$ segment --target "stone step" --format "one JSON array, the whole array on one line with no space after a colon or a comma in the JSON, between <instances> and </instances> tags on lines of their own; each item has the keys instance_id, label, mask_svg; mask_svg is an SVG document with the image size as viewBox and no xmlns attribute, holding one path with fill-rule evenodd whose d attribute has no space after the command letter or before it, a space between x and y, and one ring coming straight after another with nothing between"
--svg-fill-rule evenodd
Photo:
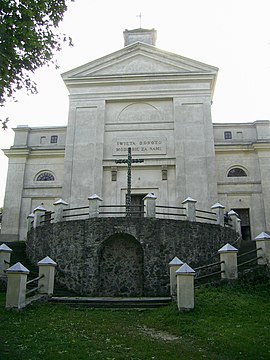
<instances>
[{"instance_id":1,"label":"stone step","mask_svg":"<svg viewBox=\"0 0 270 360\"><path fill-rule=\"evenodd\" d=\"M111 297L62 297L54 296L49 299L49 302L56 304L67 304L71 306L79 307L104 308L153 308L165 306L169 305L172 301L171 297L147 297L133 298Z\"/></svg>"}]
</instances>

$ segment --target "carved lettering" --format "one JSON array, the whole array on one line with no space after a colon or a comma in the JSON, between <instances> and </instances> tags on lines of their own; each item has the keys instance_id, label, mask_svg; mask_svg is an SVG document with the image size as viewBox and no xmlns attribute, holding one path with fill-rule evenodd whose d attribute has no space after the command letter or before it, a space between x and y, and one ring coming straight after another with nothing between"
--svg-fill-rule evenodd
<instances>
[{"instance_id":1,"label":"carved lettering","mask_svg":"<svg viewBox=\"0 0 270 360\"><path fill-rule=\"evenodd\" d=\"M126 155L127 151L130 146L133 154L142 154L148 155L146 154L152 155L156 154L159 155L167 153L167 139L164 137L142 137L144 138L139 138L113 139L113 155L119 156L120 155Z\"/></svg>"}]
</instances>

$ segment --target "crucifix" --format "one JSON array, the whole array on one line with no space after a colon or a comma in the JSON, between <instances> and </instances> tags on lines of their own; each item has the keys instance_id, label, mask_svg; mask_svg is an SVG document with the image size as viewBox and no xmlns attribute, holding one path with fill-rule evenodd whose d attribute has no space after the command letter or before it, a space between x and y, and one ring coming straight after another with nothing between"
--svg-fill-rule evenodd
<instances>
[{"instance_id":1,"label":"crucifix","mask_svg":"<svg viewBox=\"0 0 270 360\"><path fill-rule=\"evenodd\" d=\"M127 187L126 206L126 215L129 216L131 215L131 169L132 163L141 163L145 161L142 159L133 159L131 153L131 149L132 148L128 147L128 158L126 159L115 160L115 163L118 164L122 163L126 163L128 167L127 172Z\"/></svg>"},{"instance_id":2,"label":"crucifix","mask_svg":"<svg viewBox=\"0 0 270 360\"><path fill-rule=\"evenodd\" d=\"M139 17L140 21L140 29L141 27L141 22L143 14L142 16L141 11L139 15L136 15L136 17Z\"/></svg>"}]
</instances>

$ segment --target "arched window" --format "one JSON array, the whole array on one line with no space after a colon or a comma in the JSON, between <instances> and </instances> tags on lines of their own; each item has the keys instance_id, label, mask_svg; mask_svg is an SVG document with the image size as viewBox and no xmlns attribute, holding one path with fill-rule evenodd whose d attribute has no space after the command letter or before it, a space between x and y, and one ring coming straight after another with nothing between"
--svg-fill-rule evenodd
<instances>
[{"instance_id":1,"label":"arched window","mask_svg":"<svg viewBox=\"0 0 270 360\"><path fill-rule=\"evenodd\" d=\"M36 178L36 181L54 181L55 179L54 175L52 173L44 171L45 172L40 173Z\"/></svg>"},{"instance_id":2,"label":"arched window","mask_svg":"<svg viewBox=\"0 0 270 360\"><path fill-rule=\"evenodd\" d=\"M233 167L235 168L230 169L227 175L227 177L246 177L247 175L247 174L243 169L238 167Z\"/></svg>"}]
</instances>

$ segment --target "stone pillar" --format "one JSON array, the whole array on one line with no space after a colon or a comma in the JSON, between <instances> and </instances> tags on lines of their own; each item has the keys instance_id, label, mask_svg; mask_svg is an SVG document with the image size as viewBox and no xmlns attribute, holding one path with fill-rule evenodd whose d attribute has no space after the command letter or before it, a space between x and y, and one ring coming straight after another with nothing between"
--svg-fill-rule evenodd
<instances>
[{"instance_id":1,"label":"stone pillar","mask_svg":"<svg viewBox=\"0 0 270 360\"><path fill-rule=\"evenodd\" d=\"M99 202L104 201L97 195L95 194L89 197L88 196L89 204L89 216L90 218L94 218L99 216Z\"/></svg>"},{"instance_id":2,"label":"stone pillar","mask_svg":"<svg viewBox=\"0 0 270 360\"><path fill-rule=\"evenodd\" d=\"M63 218L64 213L63 211L68 205L69 204L62 199L59 199L59 200L53 203L54 207L54 212L53 216L54 220L53 222L55 223L65 221L66 218Z\"/></svg>"},{"instance_id":3,"label":"stone pillar","mask_svg":"<svg viewBox=\"0 0 270 360\"><path fill-rule=\"evenodd\" d=\"M224 226L224 211L225 207L219 203L214 204L211 208L211 209L215 210L216 208L217 223L218 225L223 226Z\"/></svg>"},{"instance_id":4,"label":"stone pillar","mask_svg":"<svg viewBox=\"0 0 270 360\"><path fill-rule=\"evenodd\" d=\"M4 275L5 275L5 270L9 268L10 266L10 260L11 254L13 250L7 246L7 245L3 243L0 247L0 277Z\"/></svg>"},{"instance_id":5,"label":"stone pillar","mask_svg":"<svg viewBox=\"0 0 270 360\"><path fill-rule=\"evenodd\" d=\"M27 218L27 231L29 231L33 228L34 224L34 213L32 213L28 215Z\"/></svg>"},{"instance_id":6,"label":"stone pillar","mask_svg":"<svg viewBox=\"0 0 270 360\"><path fill-rule=\"evenodd\" d=\"M156 216L156 201L157 197L153 194L152 193L148 193L143 199L145 208L145 217L155 218Z\"/></svg>"},{"instance_id":7,"label":"stone pillar","mask_svg":"<svg viewBox=\"0 0 270 360\"><path fill-rule=\"evenodd\" d=\"M185 263L176 271L177 281L177 302L178 310L190 310L194 308L194 281L195 271L189 266Z\"/></svg>"},{"instance_id":8,"label":"stone pillar","mask_svg":"<svg viewBox=\"0 0 270 360\"><path fill-rule=\"evenodd\" d=\"M238 249L227 243L227 244L222 247L222 248L217 251L220 255L220 261L224 261L225 262L221 264L221 271L225 271L221 274L221 278L224 279L236 279L238 278L237 257Z\"/></svg>"},{"instance_id":9,"label":"stone pillar","mask_svg":"<svg viewBox=\"0 0 270 360\"><path fill-rule=\"evenodd\" d=\"M183 264L183 263L178 257L174 257L169 264L170 272L170 295L173 297L177 296L176 295L177 283L177 279L176 272Z\"/></svg>"},{"instance_id":10,"label":"stone pillar","mask_svg":"<svg viewBox=\"0 0 270 360\"><path fill-rule=\"evenodd\" d=\"M238 214L234 211L232 210L228 212L228 214L232 222L232 226L235 231L240 235L241 235L241 221L238 216Z\"/></svg>"},{"instance_id":11,"label":"stone pillar","mask_svg":"<svg viewBox=\"0 0 270 360\"><path fill-rule=\"evenodd\" d=\"M187 197L182 203L183 204L187 204L187 220L190 221L195 222L196 220L196 210L195 205L197 201L197 200L192 199L191 197Z\"/></svg>"},{"instance_id":12,"label":"stone pillar","mask_svg":"<svg viewBox=\"0 0 270 360\"><path fill-rule=\"evenodd\" d=\"M34 216L34 228L35 228L41 225L41 221L44 221L45 219L45 218L40 216L45 215L46 210L43 206L39 206L33 210Z\"/></svg>"},{"instance_id":13,"label":"stone pillar","mask_svg":"<svg viewBox=\"0 0 270 360\"><path fill-rule=\"evenodd\" d=\"M41 294L43 294L52 295L54 290L54 284L55 268L57 264L48 256L38 262L39 272L39 277L44 276L42 278L38 280L39 292Z\"/></svg>"},{"instance_id":14,"label":"stone pillar","mask_svg":"<svg viewBox=\"0 0 270 360\"><path fill-rule=\"evenodd\" d=\"M269 267L270 263L270 237L267 233L263 232L256 237L255 237L257 252L257 256L261 256L263 258L258 259L258 263L259 265L263 265L267 264Z\"/></svg>"},{"instance_id":15,"label":"stone pillar","mask_svg":"<svg viewBox=\"0 0 270 360\"><path fill-rule=\"evenodd\" d=\"M23 266L20 261L6 270L8 280L7 283L6 304L6 308L14 308L19 310L25 306L26 301L26 289L27 275L29 274L29 270Z\"/></svg>"}]
</instances>

